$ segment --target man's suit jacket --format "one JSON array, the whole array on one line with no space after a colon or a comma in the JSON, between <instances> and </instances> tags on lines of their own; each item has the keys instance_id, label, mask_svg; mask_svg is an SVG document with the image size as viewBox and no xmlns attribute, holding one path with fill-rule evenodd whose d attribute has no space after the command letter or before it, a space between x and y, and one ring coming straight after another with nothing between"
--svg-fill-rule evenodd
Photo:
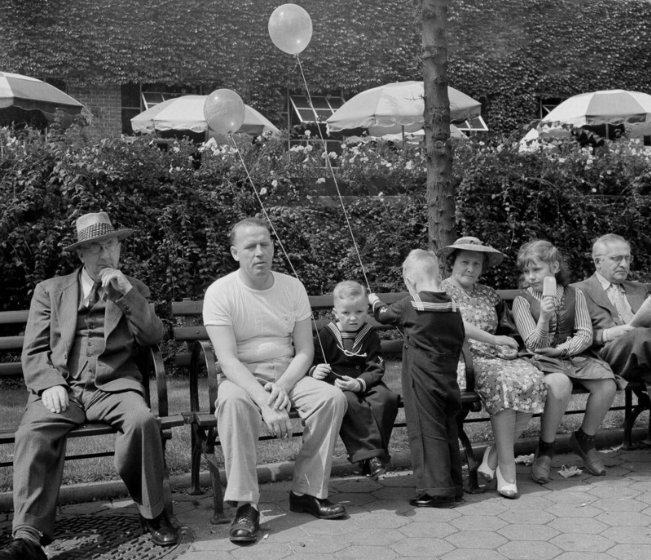
<instances>
[{"instance_id":1,"label":"man's suit jacket","mask_svg":"<svg viewBox=\"0 0 651 560\"><path fill-rule=\"evenodd\" d=\"M44 390L57 385L67 386L71 373L68 368L76 330L80 285L79 270L69 275L49 279L37 284L31 303L22 353L22 364L26 385L31 392L39 394ZM155 344L163 338L164 327L147 302L150 292L146 285L132 277L127 277L133 287L127 294L116 301L106 300L104 332L105 348L98 360L95 381L97 388L109 392L135 390L142 393L142 378L132 355L134 340L145 346Z\"/></svg>"},{"instance_id":2,"label":"man's suit jacket","mask_svg":"<svg viewBox=\"0 0 651 560\"><path fill-rule=\"evenodd\" d=\"M600 347L604 345L602 330L623 324L616 309L610 301L606 292L597 278L595 274L589 278L581 282L572 285L584 293L593 328L593 345ZM648 295L648 291L644 284L631 281L623 281L622 285L633 313L637 311Z\"/></svg>"}]
</instances>

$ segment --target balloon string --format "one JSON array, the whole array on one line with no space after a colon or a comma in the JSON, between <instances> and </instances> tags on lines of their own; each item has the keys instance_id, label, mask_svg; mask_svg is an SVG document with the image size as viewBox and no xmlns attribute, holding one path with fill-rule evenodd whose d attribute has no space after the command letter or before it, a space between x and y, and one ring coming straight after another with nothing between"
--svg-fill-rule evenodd
<instances>
[{"instance_id":1,"label":"balloon string","mask_svg":"<svg viewBox=\"0 0 651 560\"><path fill-rule=\"evenodd\" d=\"M316 110L313 105L303 68L299 57L297 53L295 56L302 76L309 105L313 112L319 134L323 147L324 158L326 162L326 166L329 170L335 185L338 196L346 222L361 269L368 291L372 291L366 274L364 265L362 261L360 253L345 206L339 187L337 179L331 164L327 150L327 146L323 134L319 125L319 119Z\"/></svg>"},{"instance_id":2,"label":"balloon string","mask_svg":"<svg viewBox=\"0 0 651 560\"><path fill-rule=\"evenodd\" d=\"M266 219L272 231L275 236L282 251L293 273L297 280L301 281L281 240L266 209L255 185L232 133L228 133L228 137L233 144L249 181ZM319 329L313 314L311 316L314 327L321 351L321 355L325 358L325 352L319 333Z\"/></svg>"}]
</instances>

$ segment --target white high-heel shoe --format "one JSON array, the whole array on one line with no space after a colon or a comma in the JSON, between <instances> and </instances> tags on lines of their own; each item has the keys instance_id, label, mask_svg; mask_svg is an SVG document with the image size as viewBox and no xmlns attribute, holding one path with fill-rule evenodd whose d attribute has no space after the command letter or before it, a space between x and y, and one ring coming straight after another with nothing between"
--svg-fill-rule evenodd
<instances>
[{"instance_id":1,"label":"white high-heel shoe","mask_svg":"<svg viewBox=\"0 0 651 560\"><path fill-rule=\"evenodd\" d=\"M485 481L490 482L494 480L495 474L495 469L491 469L488 464L488 458L492 447L488 446L485 450L482 462L476 471L481 474Z\"/></svg>"},{"instance_id":2,"label":"white high-heel shoe","mask_svg":"<svg viewBox=\"0 0 651 560\"><path fill-rule=\"evenodd\" d=\"M519 498L517 487L516 483L507 483L502 474L498 465L496 469L497 483L497 489L500 494L506 498L511 499L515 499Z\"/></svg>"}]
</instances>

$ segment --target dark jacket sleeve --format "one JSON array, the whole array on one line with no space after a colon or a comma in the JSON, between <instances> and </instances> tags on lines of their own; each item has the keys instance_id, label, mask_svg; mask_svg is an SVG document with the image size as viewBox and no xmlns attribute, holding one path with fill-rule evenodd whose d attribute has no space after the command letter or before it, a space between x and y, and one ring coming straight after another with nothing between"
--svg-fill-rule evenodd
<instances>
[{"instance_id":1,"label":"dark jacket sleeve","mask_svg":"<svg viewBox=\"0 0 651 560\"><path fill-rule=\"evenodd\" d=\"M407 300L401 300L388 306L380 301L375 302L373 306L373 311L374 317L379 323L384 324L399 326L403 325L404 309L404 302Z\"/></svg>"},{"instance_id":2,"label":"dark jacket sleeve","mask_svg":"<svg viewBox=\"0 0 651 560\"><path fill-rule=\"evenodd\" d=\"M149 302L150 294L149 288L142 282L132 277L128 277L133 287L127 294L115 301L115 303L120 309L126 318L130 332L136 341L143 346L150 346L156 344L162 340L165 332L164 326L162 322L152 309Z\"/></svg>"}]
</instances>

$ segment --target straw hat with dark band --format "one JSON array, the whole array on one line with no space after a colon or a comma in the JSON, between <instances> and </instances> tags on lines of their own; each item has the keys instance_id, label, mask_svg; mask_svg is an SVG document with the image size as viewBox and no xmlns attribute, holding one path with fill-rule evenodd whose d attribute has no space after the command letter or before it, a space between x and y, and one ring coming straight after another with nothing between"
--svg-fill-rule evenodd
<instances>
[{"instance_id":1,"label":"straw hat with dark band","mask_svg":"<svg viewBox=\"0 0 651 560\"><path fill-rule=\"evenodd\" d=\"M77 242L64 248L64 251L71 251L83 244L89 243L100 242L111 237L117 237L119 240L125 238L132 234L134 230L130 229L115 230L112 225L107 213L103 212L86 214L80 217L76 220Z\"/></svg>"},{"instance_id":2,"label":"straw hat with dark band","mask_svg":"<svg viewBox=\"0 0 651 560\"><path fill-rule=\"evenodd\" d=\"M458 250L463 250L484 253L485 255L485 269L491 266L495 266L501 263L505 257L504 254L488 245L484 245L477 237L463 237L458 239L451 245L444 247L440 252L440 258L445 259L454 252Z\"/></svg>"}]
</instances>

